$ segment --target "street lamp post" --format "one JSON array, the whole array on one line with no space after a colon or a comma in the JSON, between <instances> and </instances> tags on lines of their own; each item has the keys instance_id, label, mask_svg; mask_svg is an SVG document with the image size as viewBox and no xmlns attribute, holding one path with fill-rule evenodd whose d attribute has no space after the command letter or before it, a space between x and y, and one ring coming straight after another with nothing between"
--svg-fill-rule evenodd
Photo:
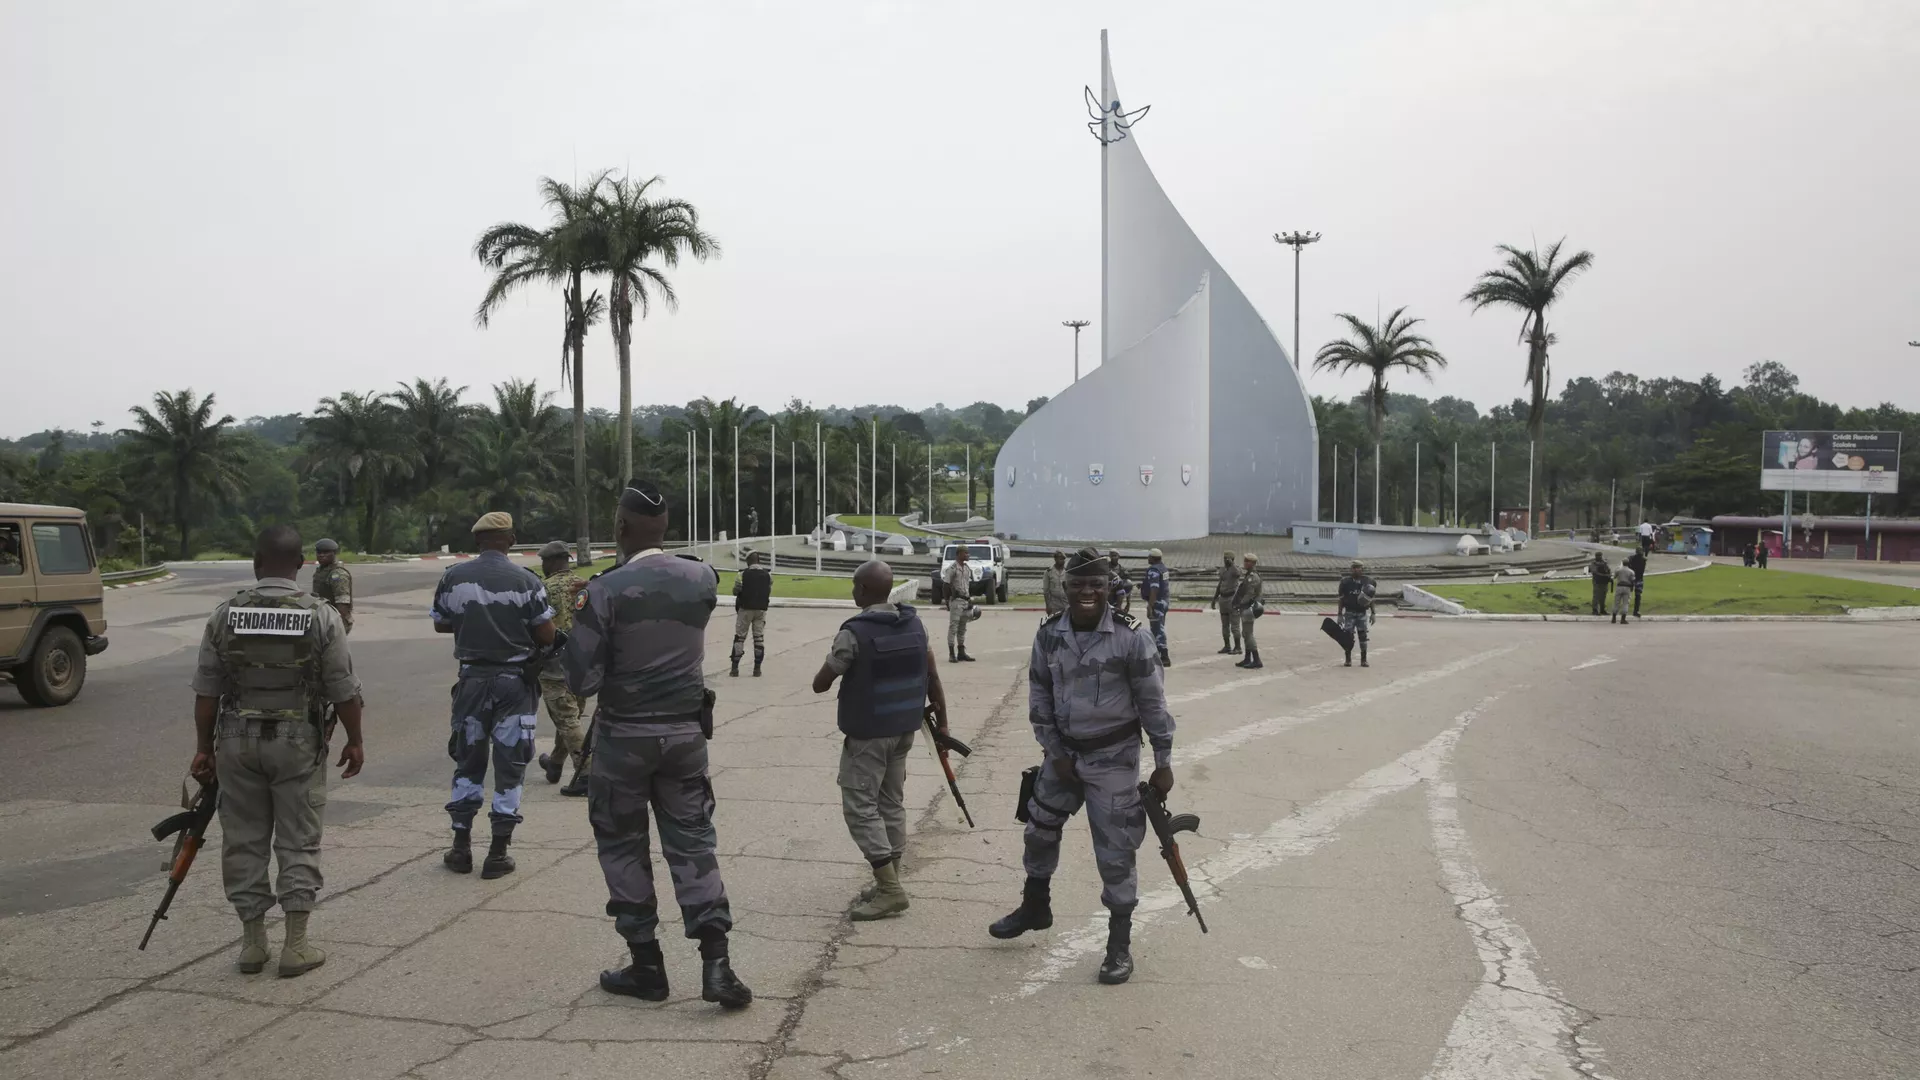
<instances>
[{"instance_id":1,"label":"street lamp post","mask_svg":"<svg viewBox=\"0 0 1920 1080\"><path fill-rule=\"evenodd\" d=\"M1276 242L1293 248L1295 256L1294 351L1294 359L1297 371L1300 365L1300 254L1303 247L1318 241L1322 238L1320 233L1296 231L1284 234L1277 233L1272 237Z\"/></svg>"},{"instance_id":2,"label":"street lamp post","mask_svg":"<svg viewBox=\"0 0 1920 1080\"><path fill-rule=\"evenodd\" d=\"M1079 377L1079 362L1078 345L1081 330L1090 325L1088 320L1066 320L1061 325L1074 329L1074 380L1077 384Z\"/></svg>"}]
</instances>

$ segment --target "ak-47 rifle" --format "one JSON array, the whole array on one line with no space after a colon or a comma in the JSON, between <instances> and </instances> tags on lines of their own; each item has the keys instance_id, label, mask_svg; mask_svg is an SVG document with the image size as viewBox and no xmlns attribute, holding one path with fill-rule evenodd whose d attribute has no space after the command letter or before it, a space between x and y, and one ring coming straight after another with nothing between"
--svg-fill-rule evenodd
<instances>
[{"instance_id":1,"label":"ak-47 rifle","mask_svg":"<svg viewBox=\"0 0 1920 1080\"><path fill-rule=\"evenodd\" d=\"M144 952L158 923L168 918L167 913L197 854L203 844L206 831L213 818L219 799L218 785L216 781L204 784L191 807L183 812L170 816L151 829L154 838L161 841L178 834L166 891L139 945Z\"/></svg>"},{"instance_id":2,"label":"ak-47 rifle","mask_svg":"<svg viewBox=\"0 0 1920 1080\"><path fill-rule=\"evenodd\" d=\"M1175 834L1182 831L1198 831L1199 817L1193 814L1168 815L1164 794L1147 783L1140 783L1140 791L1149 821L1161 845L1161 854L1168 864L1171 873L1185 900L1188 912L1195 917L1202 932L1208 932L1191 888Z\"/></svg>"},{"instance_id":3,"label":"ak-47 rifle","mask_svg":"<svg viewBox=\"0 0 1920 1080\"><path fill-rule=\"evenodd\" d=\"M968 745L948 735L942 735L935 726L932 706L928 706L923 714L923 728L928 738L927 745L941 767L950 791L968 827L973 829L974 823L957 782L956 775L950 763L949 753L956 753L964 758L970 756L971 750Z\"/></svg>"}]
</instances>

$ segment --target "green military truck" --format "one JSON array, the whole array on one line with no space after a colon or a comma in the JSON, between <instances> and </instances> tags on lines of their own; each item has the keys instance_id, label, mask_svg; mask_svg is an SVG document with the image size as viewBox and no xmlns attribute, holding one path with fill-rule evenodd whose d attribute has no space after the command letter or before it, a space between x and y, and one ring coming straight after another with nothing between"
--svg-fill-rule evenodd
<instances>
[{"instance_id":1,"label":"green military truck","mask_svg":"<svg viewBox=\"0 0 1920 1080\"><path fill-rule=\"evenodd\" d=\"M102 581L83 510L67 507L0 502L0 681L11 681L30 705L57 706L71 702L84 686L88 658L107 648Z\"/></svg>"}]
</instances>

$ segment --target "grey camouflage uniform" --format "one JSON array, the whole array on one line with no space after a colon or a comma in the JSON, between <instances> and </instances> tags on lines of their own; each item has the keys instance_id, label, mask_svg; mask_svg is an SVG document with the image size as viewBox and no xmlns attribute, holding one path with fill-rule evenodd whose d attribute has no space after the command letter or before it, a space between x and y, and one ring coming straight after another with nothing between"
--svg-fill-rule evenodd
<instances>
[{"instance_id":1,"label":"grey camouflage uniform","mask_svg":"<svg viewBox=\"0 0 1920 1080\"><path fill-rule=\"evenodd\" d=\"M698 719L704 704L704 634L717 600L717 574L703 562L650 549L588 582L564 656L569 687L581 697L597 695L589 784L589 818L610 897L605 908L620 935L632 945L655 940L659 921L649 837L649 810L657 817L660 842L688 938L730 929L733 920L718 863L707 747Z\"/></svg>"},{"instance_id":2,"label":"grey camouflage uniform","mask_svg":"<svg viewBox=\"0 0 1920 1080\"><path fill-rule=\"evenodd\" d=\"M1224 648L1229 648L1236 652L1242 651L1238 616L1233 607L1233 599L1239 587L1241 571L1237 565L1224 565L1220 571L1216 588L1215 603L1219 611Z\"/></svg>"},{"instance_id":3,"label":"grey camouflage uniform","mask_svg":"<svg viewBox=\"0 0 1920 1080\"><path fill-rule=\"evenodd\" d=\"M1140 731L1144 729L1158 768L1170 765L1174 721L1166 707L1161 671L1152 638L1131 620L1109 611L1092 632L1076 633L1067 614L1044 621L1032 646L1029 674L1030 724L1045 753L1026 827L1024 865L1029 877L1050 878L1057 867L1063 825L1085 804L1097 864L1103 883L1102 902L1111 909L1131 909L1137 902L1136 852L1145 837L1146 819L1138 788L1140 777ZM1053 762L1064 757L1073 760L1079 782L1071 783L1056 775Z\"/></svg>"},{"instance_id":4,"label":"grey camouflage uniform","mask_svg":"<svg viewBox=\"0 0 1920 1080\"><path fill-rule=\"evenodd\" d=\"M316 716L268 707L285 701L255 700L248 688L261 680L260 660L277 665L287 657L245 655L256 641L267 641L270 653L289 638L236 633L227 616L230 608L295 607L311 611L300 678L310 703L351 701L361 693L347 648L345 627L333 607L301 592L292 580L266 577L215 608L206 625L191 686L197 695L221 699L215 730L215 769L219 784L223 879L228 897L243 922L263 918L277 900L284 912L312 911L323 882L319 859L326 791L326 749ZM270 854L278 861L277 890L268 889Z\"/></svg>"},{"instance_id":5,"label":"grey camouflage uniform","mask_svg":"<svg viewBox=\"0 0 1920 1080\"><path fill-rule=\"evenodd\" d=\"M971 578L967 563L956 560L942 572L942 580L946 590L946 605L949 615L949 621L947 641L951 654L965 651L965 639L970 608L970 598Z\"/></svg>"}]
</instances>

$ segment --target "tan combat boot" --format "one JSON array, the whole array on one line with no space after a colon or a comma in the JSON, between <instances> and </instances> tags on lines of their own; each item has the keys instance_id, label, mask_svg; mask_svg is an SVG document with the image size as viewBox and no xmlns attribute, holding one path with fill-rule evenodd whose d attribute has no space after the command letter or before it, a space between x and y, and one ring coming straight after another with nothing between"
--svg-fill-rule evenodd
<instances>
[{"instance_id":1,"label":"tan combat boot","mask_svg":"<svg viewBox=\"0 0 1920 1080\"><path fill-rule=\"evenodd\" d=\"M310 911L286 912L285 923L285 940L279 961L278 974L284 978L297 976L324 964L327 954L307 941L307 927Z\"/></svg>"},{"instance_id":2,"label":"tan combat boot","mask_svg":"<svg viewBox=\"0 0 1920 1080\"><path fill-rule=\"evenodd\" d=\"M906 911L909 906L909 898L900 881L898 863L890 862L882 866L873 868L875 887L871 896L851 909L850 918L854 921L871 921L884 918Z\"/></svg>"},{"instance_id":3,"label":"tan combat boot","mask_svg":"<svg viewBox=\"0 0 1920 1080\"><path fill-rule=\"evenodd\" d=\"M244 974L260 973L271 956L264 917L243 922L242 950L239 957L238 970Z\"/></svg>"}]
</instances>

